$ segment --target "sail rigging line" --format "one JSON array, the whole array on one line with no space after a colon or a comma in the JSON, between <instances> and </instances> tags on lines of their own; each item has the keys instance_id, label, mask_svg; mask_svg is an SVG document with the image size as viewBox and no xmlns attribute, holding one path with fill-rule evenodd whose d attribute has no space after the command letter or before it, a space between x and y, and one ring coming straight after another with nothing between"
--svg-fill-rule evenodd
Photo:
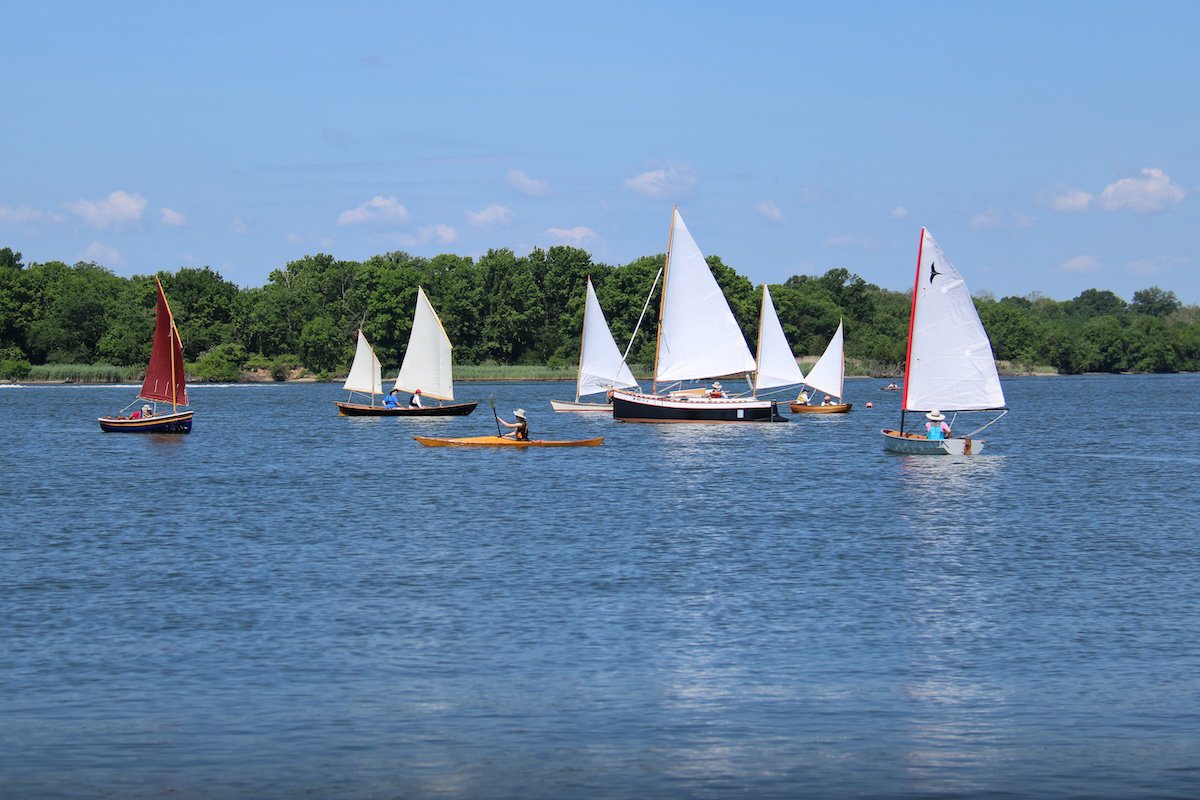
<instances>
[{"instance_id":1,"label":"sail rigging line","mask_svg":"<svg viewBox=\"0 0 1200 800\"><path fill-rule=\"evenodd\" d=\"M653 295L654 291L657 286L659 278L663 275L664 267L660 267L656 275L656 277L648 294L637 324L636 325L627 347L621 359L627 363L628 356L645 315Z\"/></svg>"}]
</instances>

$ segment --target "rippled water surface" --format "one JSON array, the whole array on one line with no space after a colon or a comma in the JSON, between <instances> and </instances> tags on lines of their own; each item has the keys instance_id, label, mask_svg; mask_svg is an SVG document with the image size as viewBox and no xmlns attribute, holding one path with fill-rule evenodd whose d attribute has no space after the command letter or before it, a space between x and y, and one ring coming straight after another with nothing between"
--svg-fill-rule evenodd
<instances>
[{"instance_id":1,"label":"rippled water surface","mask_svg":"<svg viewBox=\"0 0 1200 800\"><path fill-rule=\"evenodd\" d=\"M430 421L338 418L331 401L345 396L334 384L194 387L195 427L190 437L101 434L94 419L132 400L135 388L54 386L0 391L0 797L867 798L1200 797L1200 376L1119 377L1006 380L1012 413L992 429L985 454L963 460L884 454L878 429L898 422L897 393L877 391L882 381L851 381L852 413L760 426L646 426L551 412L548 398L571 396L568 384L460 385L460 397L483 401L472 417ZM477 435L495 431L487 395L506 413L526 407L536 437L608 437L601 448L512 452L423 449L410 434Z\"/></svg>"}]
</instances>

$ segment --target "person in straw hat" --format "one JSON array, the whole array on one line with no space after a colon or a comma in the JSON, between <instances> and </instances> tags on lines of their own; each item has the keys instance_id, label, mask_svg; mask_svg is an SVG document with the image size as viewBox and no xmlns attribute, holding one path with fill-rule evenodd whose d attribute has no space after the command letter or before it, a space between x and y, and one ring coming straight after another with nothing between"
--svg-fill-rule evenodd
<instances>
[{"instance_id":1,"label":"person in straw hat","mask_svg":"<svg viewBox=\"0 0 1200 800\"><path fill-rule=\"evenodd\" d=\"M715 398L720 398L724 396L722 385L719 381L714 381L708 396Z\"/></svg>"},{"instance_id":2,"label":"person in straw hat","mask_svg":"<svg viewBox=\"0 0 1200 800\"><path fill-rule=\"evenodd\" d=\"M504 434L505 437L510 437L520 441L529 440L528 424L524 409L519 408L513 411L516 422L511 423L497 416L497 420L506 427L515 429L512 434Z\"/></svg>"},{"instance_id":3,"label":"person in straw hat","mask_svg":"<svg viewBox=\"0 0 1200 800\"><path fill-rule=\"evenodd\" d=\"M933 440L942 440L951 434L951 430L949 426L945 421L945 417L939 410L932 410L925 415L929 422L926 423L927 438Z\"/></svg>"}]
</instances>

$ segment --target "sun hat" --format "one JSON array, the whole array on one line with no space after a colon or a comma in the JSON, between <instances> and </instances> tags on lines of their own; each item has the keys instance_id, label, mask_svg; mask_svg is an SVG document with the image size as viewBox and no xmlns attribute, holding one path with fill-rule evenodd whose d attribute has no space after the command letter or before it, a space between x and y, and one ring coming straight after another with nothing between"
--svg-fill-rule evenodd
<instances>
[{"instance_id":1,"label":"sun hat","mask_svg":"<svg viewBox=\"0 0 1200 800\"><path fill-rule=\"evenodd\" d=\"M934 421L941 421L945 419L945 417L939 410L933 410L925 415L927 419Z\"/></svg>"},{"instance_id":2,"label":"sun hat","mask_svg":"<svg viewBox=\"0 0 1200 800\"><path fill-rule=\"evenodd\" d=\"M714 381L713 385L713 389L720 390L722 387L721 383L718 381Z\"/></svg>"},{"instance_id":3,"label":"sun hat","mask_svg":"<svg viewBox=\"0 0 1200 800\"><path fill-rule=\"evenodd\" d=\"M525 409L517 409L513 412L515 417L517 417L521 419L525 419Z\"/></svg>"},{"instance_id":4,"label":"sun hat","mask_svg":"<svg viewBox=\"0 0 1200 800\"><path fill-rule=\"evenodd\" d=\"M145 413L151 412L152 408L150 404L144 404L141 408L142 412Z\"/></svg>"}]
</instances>

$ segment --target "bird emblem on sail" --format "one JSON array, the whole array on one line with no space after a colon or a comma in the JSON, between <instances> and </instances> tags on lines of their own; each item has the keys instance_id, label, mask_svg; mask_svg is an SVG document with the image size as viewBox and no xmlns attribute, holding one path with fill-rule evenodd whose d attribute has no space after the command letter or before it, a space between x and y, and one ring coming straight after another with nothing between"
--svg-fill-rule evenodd
<instances>
[{"instance_id":1,"label":"bird emblem on sail","mask_svg":"<svg viewBox=\"0 0 1200 800\"><path fill-rule=\"evenodd\" d=\"M932 284L934 277L943 273L936 270L936 262L931 262L930 266L930 270L929 283Z\"/></svg>"}]
</instances>

